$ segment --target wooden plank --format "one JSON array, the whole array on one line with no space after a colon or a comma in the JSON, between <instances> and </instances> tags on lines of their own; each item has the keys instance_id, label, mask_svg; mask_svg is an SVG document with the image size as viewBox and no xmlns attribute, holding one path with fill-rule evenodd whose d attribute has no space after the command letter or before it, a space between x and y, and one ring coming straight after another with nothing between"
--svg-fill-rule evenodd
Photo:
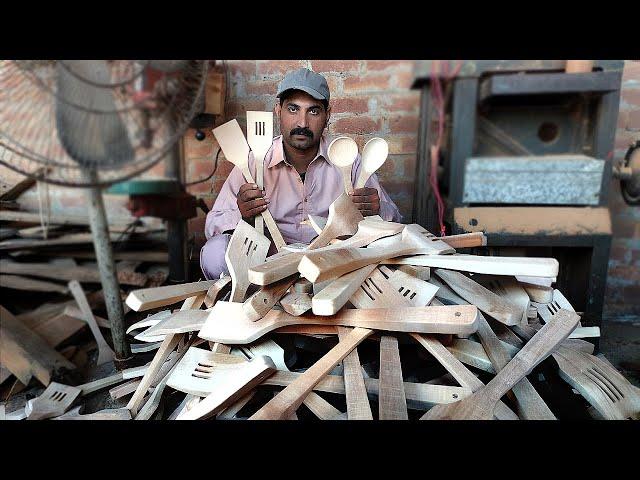
<instances>
[{"instance_id":1,"label":"wooden plank","mask_svg":"<svg viewBox=\"0 0 640 480\"><path fill-rule=\"evenodd\" d=\"M343 371L347 410L347 416L349 420L374 420L368 398L361 365L356 346L343 360ZM337 327L338 331L339 340L343 341L352 329L345 327Z\"/></svg>"},{"instance_id":2,"label":"wooden plank","mask_svg":"<svg viewBox=\"0 0 640 480\"><path fill-rule=\"evenodd\" d=\"M0 221L11 221L38 224L41 222L39 213L35 212L17 211L0 211ZM49 217L49 223L52 225L78 225L89 226L90 224L88 216L52 214ZM108 222L110 226L126 226L136 219L132 217L130 218L109 218Z\"/></svg>"},{"instance_id":3,"label":"wooden plank","mask_svg":"<svg viewBox=\"0 0 640 480\"><path fill-rule=\"evenodd\" d=\"M210 312L198 335L202 339L230 344L244 344L249 343L280 327L301 324L337 325L395 331L423 333L473 333L476 329L476 307L472 305L457 306L440 306L368 309L344 309L334 316L328 317L309 314L297 317L273 309L263 318L255 322L242 318L242 304L231 302L217 302Z\"/></svg>"},{"instance_id":4,"label":"wooden plank","mask_svg":"<svg viewBox=\"0 0 640 480\"><path fill-rule=\"evenodd\" d=\"M161 251L152 251L142 250L140 251L117 251L113 252L113 256L114 260L138 260L142 262L168 263L168 253ZM66 250L61 252L47 251L46 254L49 257L68 257L80 259L96 259L95 251L91 250L82 251L80 250Z\"/></svg>"},{"instance_id":5,"label":"wooden plank","mask_svg":"<svg viewBox=\"0 0 640 480\"><path fill-rule=\"evenodd\" d=\"M0 200L5 201L10 201L15 200L24 192L32 187L36 183L36 179L30 176L26 176L14 184L10 184L3 182L5 181L0 182Z\"/></svg>"},{"instance_id":6,"label":"wooden plank","mask_svg":"<svg viewBox=\"0 0 640 480\"><path fill-rule=\"evenodd\" d=\"M379 420L408 420L408 414L402 376L402 369L401 365L397 338L387 335L382 335L380 345L379 400Z\"/></svg>"},{"instance_id":7,"label":"wooden plank","mask_svg":"<svg viewBox=\"0 0 640 480\"><path fill-rule=\"evenodd\" d=\"M30 330L14 317L10 312L0 305L0 363L18 378L26 386L34 375L44 386L49 384L53 375L63 368L70 369L75 369L75 365L48 345L45 341Z\"/></svg>"},{"instance_id":8,"label":"wooden plank","mask_svg":"<svg viewBox=\"0 0 640 480\"><path fill-rule=\"evenodd\" d=\"M164 306L173 304L199 294L204 293L217 282L215 279L208 281L204 281L144 289L133 290L129 294L126 300L126 304L134 311L143 311Z\"/></svg>"},{"instance_id":9,"label":"wooden plank","mask_svg":"<svg viewBox=\"0 0 640 480\"><path fill-rule=\"evenodd\" d=\"M354 328L344 340L340 342L305 372L295 381L289 385L253 415L249 418L250 420L285 419L290 417L302 403L304 399L318 382L361 342L373 332L368 329Z\"/></svg>"},{"instance_id":10,"label":"wooden plank","mask_svg":"<svg viewBox=\"0 0 640 480\"><path fill-rule=\"evenodd\" d=\"M55 239L45 240L15 239L7 240L0 242L0 251L6 251L22 249L37 249L47 247L57 247L69 245L92 244L93 240L92 234L88 233L79 233L77 234L71 234L62 236ZM110 236L110 242L126 242L127 238L113 232Z\"/></svg>"},{"instance_id":11,"label":"wooden plank","mask_svg":"<svg viewBox=\"0 0 640 480\"><path fill-rule=\"evenodd\" d=\"M40 292L53 292L67 295L69 292L68 288L62 285L56 283L33 279L16 275L10 275L0 274L0 287L21 290Z\"/></svg>"}]
</instances>

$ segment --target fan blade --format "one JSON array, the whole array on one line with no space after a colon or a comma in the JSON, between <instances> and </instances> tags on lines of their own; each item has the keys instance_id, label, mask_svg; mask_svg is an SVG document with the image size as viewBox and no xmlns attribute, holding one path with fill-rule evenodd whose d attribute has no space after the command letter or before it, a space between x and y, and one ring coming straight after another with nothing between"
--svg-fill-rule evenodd
<instances>
[{"instance_id":1,"label":"fan blade","mask_svg":"<svg viewBox=\"0 0 640 480\"><path fill-rule=\"evenodd\" d=\"M133 160L135 153L128 136L127 130L116 110L115 102L110 88L99 87L89 82L97 84L108 84L110 76L106 60L76 60L57 63L57 79L58 95L56 99L56 117L58 137L70 156L79 164L88 168L117 167Z\"/></svg>"}]
</instances>

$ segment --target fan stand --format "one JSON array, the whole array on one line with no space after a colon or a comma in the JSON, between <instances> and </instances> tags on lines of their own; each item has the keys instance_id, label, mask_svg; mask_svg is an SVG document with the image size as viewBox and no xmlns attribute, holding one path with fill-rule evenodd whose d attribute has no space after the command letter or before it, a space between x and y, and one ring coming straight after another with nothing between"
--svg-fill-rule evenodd
<instances>
[{"instance_id":1,"label":"fan stand","mask_svg":"<svg viewBox=\"0 0 640 480\"><path fill-rule=\"evenodd\" d=\"M124 311L120 294L120 289L117 278L111 243L108 230L108 226L101 189L97 187L91 187L86 189L90 225L97 262L108 316L111 326L111 331L114 349L116 356L115 360L116 368L120 370L125 367L124 363L132 358L131 350L126 338L124 319ZM84 176L90 183L97 184L97 175L94 169L83 169Z\"/></svg>"}]
</instances>

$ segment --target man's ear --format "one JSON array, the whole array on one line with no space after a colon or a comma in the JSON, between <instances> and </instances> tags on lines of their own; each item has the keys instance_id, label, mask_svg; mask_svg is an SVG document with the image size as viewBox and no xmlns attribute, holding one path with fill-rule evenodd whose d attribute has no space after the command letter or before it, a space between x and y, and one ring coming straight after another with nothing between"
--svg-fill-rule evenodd
<instances>
[{"instance_id":1,"label":"man's ear","mask_svg":"<svg viewBox=\"0 0 640 480\"><path fill-rule=\"evenodd\" d=\"M279 119L281 111L281 106L279 102L280 101L277 101L274 106L274 112L277 118Z\"/></svg>"}]
</instances>

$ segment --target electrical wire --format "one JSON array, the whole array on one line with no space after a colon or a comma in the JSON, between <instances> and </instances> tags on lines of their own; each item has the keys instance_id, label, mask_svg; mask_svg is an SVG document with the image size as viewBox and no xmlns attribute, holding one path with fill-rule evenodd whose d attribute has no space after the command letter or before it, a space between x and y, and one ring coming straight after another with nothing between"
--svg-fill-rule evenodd
<instances>
[{"instance_id":1,"label":"electrical wire","mask_svg":"<svg viewBox=\"0 0 640 480\"><path fill-rule=\"evenodd\" d=\"M196 181L185 183L184 185L188 187L197 184L204 182L212 178L214 175L218 167L218 158L221 151L219 147L217 154L216 153L214 164L214 168L210 175L202 179Z\"/></svg>"}]
</instances>

